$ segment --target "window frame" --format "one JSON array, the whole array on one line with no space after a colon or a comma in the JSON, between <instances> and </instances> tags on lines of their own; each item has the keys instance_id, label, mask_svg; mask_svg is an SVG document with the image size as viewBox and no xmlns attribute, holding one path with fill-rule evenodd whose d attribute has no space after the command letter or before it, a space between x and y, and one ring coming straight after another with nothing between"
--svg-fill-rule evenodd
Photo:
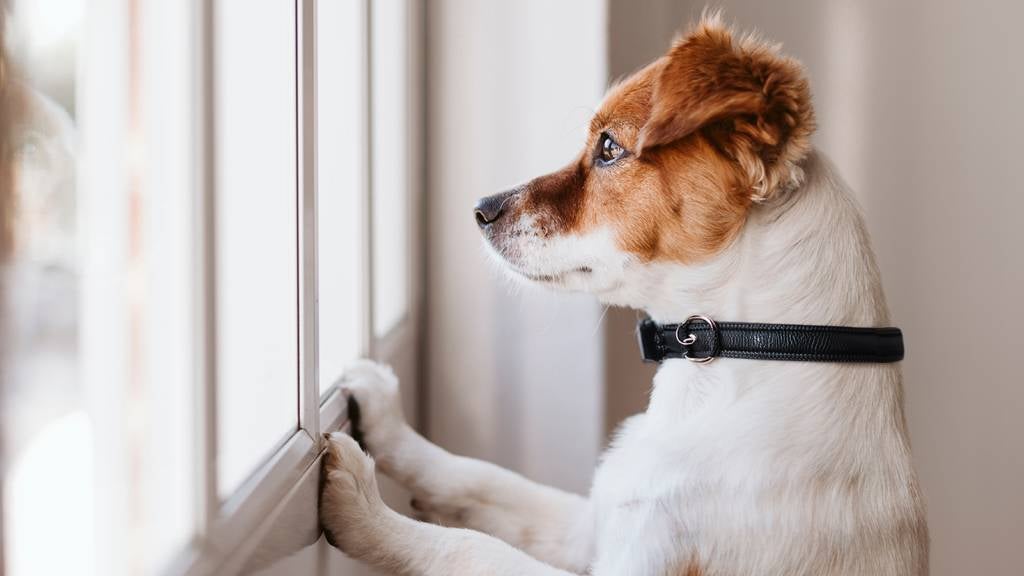
<instances>
[{"instance_id":1,"label":"window frame","mask_svg":"<svg viewBox=\"0 0 1024 576\"><path fill-rule=\"evenodd\" d=\"M195 288L195 447L195 536L164 572L168 574L218 574L239 572L286 505L296 497L309 498L298 489L318 472L324 445L323 434L347 426L347 401L335 382L319 381L317 186L317 0L295 0L296 28L297 175L296 192L298 231L296 294L298 301L298 400L297 427L226 500L218 495L216 459L217 446L216 253L215 77L214 54L216 27L213 2L192 0L191 4L197 36L193 56L195 140L194 242ZM410 422L419 421L417 405L420 324L423 288L422 275L421 218L423 165L421 161L423 61L422 49L424 8L414 1L407 8L407 157L409 161L406 189L408 209L406 313L389 332L379 337L374 334L373 218L372 139L372 0L356 0L364 20L362 68L364 94L362 131L366 153L361 190L364 222L362 244L363 315L359 320L363 355L382 362L396 362ZM321 532L317 517L303 518L312 545Z\"/></svg>"},{"instance_id":2,"label":"window frame","mask_svg":"<svg viewBox=\"0 0 1024 576\"><path fill-rule=\"evenodd\" d=\"M423 219L425 168L423 161L425 60L423 47L425 36L425 8L420 2L409 2L406 9L407 55L406 139L408 164L406 185L407 197L407 230L406 263L408 281L405 294L406 310L398 322L385 333L378 336L375 331L375 293L373 205L373 137L372 108L373 102L372 5L375 0L356 0L359 5L364 25L362 55L364 85L362 134L365 140L361 204L364 222L362 233L362 281L361 356L380 362L391 364L399 378L407 418L415 426L422 420L419 378L419 349L422 322L425 245L421 240L424 227ZM340 429L346 422L347 399L339 391L340 377L327 382L320 380L321 406L320 424L322 433Z\"/></svg>"},{"instance_id":3,"label":"window frame","mask_svg":"<svg viewBox=\"0 0 1024 576\"><path fill-rule=\"evenodd\" d=\"M309 19L315 16L315 0L296 0L296 62L297 144L296 155L297 171L296 194L298 226L297 282L298 320L297 428L223 501L219 495L217 477L217 415L216 228L216 82L214 60L216 26L214 2L199 2L196 10L200 35L195 65L199 123L196 161L200 179L196 191L197 220L201 225L195 249L198 281L197 323L204 328L198 336L198 426L196 474L198 484L196 542L184 555L188 573L215 573L234 554L317 459L322 448L319 431L319 412L316 402L316 283L315 172L310 174L309 165L315 166L315 77L306 64L312 50L315 58L315 30L309 26Z\"/></svg>"}]
</instances>

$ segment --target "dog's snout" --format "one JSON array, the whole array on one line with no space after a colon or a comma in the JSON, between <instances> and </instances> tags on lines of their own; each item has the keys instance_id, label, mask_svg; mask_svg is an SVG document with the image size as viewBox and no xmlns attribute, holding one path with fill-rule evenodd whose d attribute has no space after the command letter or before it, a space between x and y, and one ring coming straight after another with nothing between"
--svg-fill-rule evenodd
<instances>
[{"instance_id":1,"label":"dog's snout","mask_svg":"<svg viewBox=\"0 0 1024 576\"><path fill-rule=\"evenodd\" d=\"M517 191L513 190L482 198L478 202L475 207L474 212L477 224L480 228L484 228L498 220L506 208L509 202Z\"/></svg>"}]
</instances>

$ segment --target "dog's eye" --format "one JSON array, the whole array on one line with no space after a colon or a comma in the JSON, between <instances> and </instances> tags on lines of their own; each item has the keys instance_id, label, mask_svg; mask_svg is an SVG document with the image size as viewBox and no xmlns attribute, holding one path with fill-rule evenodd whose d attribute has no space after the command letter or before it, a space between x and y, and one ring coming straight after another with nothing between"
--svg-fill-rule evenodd
<instances>
[{"instance_id":1,"label":"dog's eye","mask_svg":"<svg viewBox=\"0 0 1024 576\"><path fill-rule=\"evenodd\" d=\"M602 133L598 145L598 160L600 165L609 165L613 163L623 156L625 149L620 145L607 133Z\"/></svg>"}]
</instances>

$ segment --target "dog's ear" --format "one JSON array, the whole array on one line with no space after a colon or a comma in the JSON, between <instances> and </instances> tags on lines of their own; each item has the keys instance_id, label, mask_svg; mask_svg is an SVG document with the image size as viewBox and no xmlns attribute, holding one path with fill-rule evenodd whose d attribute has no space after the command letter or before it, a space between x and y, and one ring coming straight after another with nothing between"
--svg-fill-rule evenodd
<instances>
[{"instance_id":1,"label":"dog's ear","mask_svg":"<svg viewBox=\"0 0 1024 576\"><path fill-rule=\"evenodd\" d=\"M810 136L815 127L809 87L803 68L798 62L780 55L777 46L764 43L752 37L736 40L717 15L712 15L676 42L664 58L653 82L650 115L640 132L637 154L674 142L701 130L724 152L737 161L747 177L752 199L759 202L773 196L779 191L799 184L802 174L798 164L808 152Z\"/></svg>"}]
</instances>

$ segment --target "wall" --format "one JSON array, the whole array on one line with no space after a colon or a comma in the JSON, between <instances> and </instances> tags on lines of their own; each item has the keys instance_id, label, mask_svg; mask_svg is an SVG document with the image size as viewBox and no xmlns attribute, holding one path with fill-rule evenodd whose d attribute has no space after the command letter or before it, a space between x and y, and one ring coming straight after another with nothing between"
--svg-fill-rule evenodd
<instances>
[{"instance_id":1,"label":"wall","mask_svg":"<svg viewBox=\"0 0 1024 576\"><path fill-rule=\"evenodd\" d=\"M819 121L818 146L834 159L862 201L874 241L894 319L904 330L909 354L904 364L907 409L915 457L929 506L933 576L1020 574L1018 550L1024 539L1024 451L1020 448L1024 433L1024 382L1019 364L1019 328L1024 320L1024 262L1020 251L1024 245L1024 186L1019 174L1020 136L1024 131L1024 72L1020 63L1024 40L1019 31L1024 5L1012 2L884 1L839 2L720 0L728 19L784 43L785 51L802 59L811 74ZM705 3L668 0L611 0L609 12L609 57L611 77L620 76L664 52L677 26L697 17ZM609 356L610 370L624 380L609 380L609 418L613 421L623 414L616 406L643 406L646 388L637 384L632 337L621 329L607 334L609 352L625 349L630 353ZM633 313L620 313L614 320L624 326Z\"/></svg>"},{"instance_id":2,"label":"wall","mask_svg":"<svg viewBox=\"0 0 1024 576\"><path fill-rule=\"evenodd\" d=\"M428 3L427 250L427 327L425 335L428 434L453 452L489 459L541 481L580 491L587 490L603 437L602 418L601 308L590 297L555 294L512 286L486 257L471 210L478 198L498 192L562 166L578 152L591 111L606 87L604 4L585 0L559 1L478 2L474 0L441 0Z\"/></svg>"}]
</instances>

